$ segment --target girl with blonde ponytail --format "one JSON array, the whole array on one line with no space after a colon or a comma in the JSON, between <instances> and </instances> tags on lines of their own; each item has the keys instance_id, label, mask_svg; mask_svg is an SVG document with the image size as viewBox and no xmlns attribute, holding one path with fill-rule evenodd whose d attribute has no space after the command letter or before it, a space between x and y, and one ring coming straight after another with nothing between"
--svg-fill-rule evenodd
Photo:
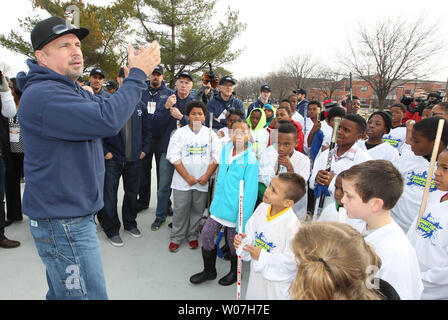
<instances>
[{"instance_id":1,"label":"girl with blonde ponytail","mask_svg":"<svg viewBox=\"0 0 448 320\"><path fill-rule=\"evenodd\" d=\"M290 288L291 299L306 300L380 300L385 298L375 288L380 289L373 279L372 270L378 270L381 266L381 260L372 249L364 240L361 234L352 227L346 224L335 222L313 222L302 224L292 243L292 248L298 264L298 270L295 278Z\"/></svg>"}]
</instances>

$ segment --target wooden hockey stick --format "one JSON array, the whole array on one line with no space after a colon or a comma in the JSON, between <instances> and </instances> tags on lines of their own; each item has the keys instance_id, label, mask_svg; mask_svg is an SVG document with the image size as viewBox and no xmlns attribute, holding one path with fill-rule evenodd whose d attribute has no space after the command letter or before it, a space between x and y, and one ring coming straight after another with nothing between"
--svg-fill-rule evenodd
<instances>
[{"instance_id":1,"label":"wooden hockey stick","mask_svg":"<svg viewBox=\"0 0 448 320\"><path fill-rule=\"evenodd\" d=\"M431 184L434 171L435 164L438 154L438 150L439 150L442 133L445 120L440 118L438 125L436 136L432 153L431 157L431 161L429 166L424 192L417 222L416 227L418 229L421 219L422 221L423 214L426 208L427 199L428 197Z\"/></svg>"}]
</instances>

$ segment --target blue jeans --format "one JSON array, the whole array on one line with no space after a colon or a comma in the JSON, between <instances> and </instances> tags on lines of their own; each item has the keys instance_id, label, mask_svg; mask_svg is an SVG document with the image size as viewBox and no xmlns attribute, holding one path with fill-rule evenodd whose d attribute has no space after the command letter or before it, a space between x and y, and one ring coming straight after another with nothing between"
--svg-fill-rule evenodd
<instances>
[{"instance_id":1,"label":"blue jeans","mask_svg":"<svg viewBox=\"0 0 448 320\"><path fill-rule=\"evenodd\" d=\"M174 167L166 158L166 153L162 153L160 160L160 180L158 189L157 194L157 200L156 217L162 220L166 220L167 214L168 203L171 195L171 184L174 171Z\"/></svg>"},{"instance_id":2,"label":"blue jeans","mask_svg":"<svg viewBox=\"0 0 448 320\"><path fill-rule=\"evenodd\" d=\"M123 182L124 194L122 206L122 214L124 229L129 230L137 227L136 217L137 215L137 197L139 189L140 173L140 165L139 161L130 161L123 164L118 163L113 158L105 161L104 205L104 208L101 210L102 214L102 219L101 224L106 234L109 238L118 235L121 225L118 215L117 204L117 195L120 177L123 176Z\"/></svg>"},{"instance_id":3,"label":"blue jeans","mask_svg":"<svg viewBox=\"0 0 448 320\"><path fill-rule=\"evenodd\" d=\"M60 219L29 220L30 232L34 239L38 253L46 268L47 281L49 289L46 296L47 300L103 300L108 299L106 289L101 256L94 218L94 214L81 217Z\"/></svg>"}]
</instances>

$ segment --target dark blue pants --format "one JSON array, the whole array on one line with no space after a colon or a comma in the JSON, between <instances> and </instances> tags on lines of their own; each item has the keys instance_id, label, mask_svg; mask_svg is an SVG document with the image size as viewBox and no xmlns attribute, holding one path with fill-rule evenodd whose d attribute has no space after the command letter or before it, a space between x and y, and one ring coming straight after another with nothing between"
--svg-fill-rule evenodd
<instances>
[{"instance_id":1,"label":"dark blue pants","mask_svg":"<svg viewBox=\"0 0 448 320\"><path fill-rule=\"evenodd\" d=\"M140 176L140 185L138 198L137 202L137 206L141 208L145 208L149 207L150 202L151 190L151 175L153 156L156 160L157 187L158 188L160 179L159 168L161 155L160 146L160 140L152 139L150 151L140 162L141 169Z\"/></svg>"},{"instance_id":2,"label":"dark blue pants","mask_svg":"<svg viewBox=\"0 0 448 320\"><path fill-rule=\"evenodd\" d=\"M124 229L128 230L137 227L136 219L137 213L137 197L139 189L140 171L140 165L139 161L134 161L126 162L123 164L116 162L113 158L105 161L104 203L104 207L101 211L102 217L102 226L107 236L112 237L118 235L121 225L118 217L117 204L117 196L120 178L122 175L123 177L124 197L122 207L122 217Z\"/></svg>"},{"instance_id":3,"label":"dark blue pants","mask_svg":"<svg viewBox=\"0 0 448 320\"><path fill-rule=\"evenodd\" d=\"M1 149L0 152L0 240L2 240L6 237L4 236L5 222L5 204L4 200L5 184L5 163L2 155L1 154Z\"/></svg>"}]
</instances>

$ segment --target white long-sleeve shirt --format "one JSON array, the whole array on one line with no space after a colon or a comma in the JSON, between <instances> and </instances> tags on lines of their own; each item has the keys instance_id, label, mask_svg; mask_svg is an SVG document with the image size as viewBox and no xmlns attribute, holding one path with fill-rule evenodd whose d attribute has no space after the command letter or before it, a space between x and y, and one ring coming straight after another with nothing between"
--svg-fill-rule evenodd
<instances>
[{"instance_id":1,"label":"white long-sleeve shirt","mask_svg":"<svg viewBox=\"0 0 448 320\"><path fill-rule=\"evenodd\" d=\"M407 234L408 238L415 249L419 263L421 277L424 285L424 290L421 298L424 300L448 299L448 201L440 202L441 198L446 194L446 191L435 191L428 198L427 205L418 229L416 228L418 216L416 217Z\"/></svg>"},{"instance_id":2,"label":"white long-sleeve shirt","mask_svg":"<svg viewBox=\"0 0 448 320\"><path fill-rule=\"evenodd\" d=\"M421 156L415 156L413 152L401 154L395 166L401 174L404 181L404 186L403 193L391 212L393 219L401 226L405 233L406 233L414 220L418 215L424 192L429 166L429 161ZM429 191L431 193L437 190L433 181L433 176L431 184Z\"/></svg>"},{"instance_id":3,"label":"white long-sleeve shirt","mask_svg":"<svg viewBox=\"0 0 448 320\"><path fill-rule=\"evenodd\" d=\"M334 196L336 176L343 171L348 169L354 165L370 160L372 160L372 158L367 152L363 150L355 143L348 151L338 158L336 155L336 148L334 153L333 158L331 165L331 170L335 175L328 187L329 193L330 191L330 196L325 197L324 205L323 208L324 208L331 204L334 204ZM319 155L316 159L314 163L313 168L309 182L310 188L314 190L316 182L315 181L317 174L319 170L326 170L327 163L329 151L329 148ZM319 201L317 202L315 210L317 210Z\"/></svg>"},{"instance_id":4,"label":"white long-sleeve shirt","mask_svg":"<svg viewBox=\"0 0 448 320\"><path fill-rule=\"evenodd\" d=\"M276 144L269 146L263 153L259 165L259 181L268 186L273 178L276 176L276 172L278 167L278 153ZM308 181L310 174L310 162L309 158L300 152L294 150L293 154L290 159L295 172L304 178L305 182ZM282 166L278 171L279 173L287 172L286 168Z\"/></svg>"},{"instance_id":5,"label":"white long-sleeve shirt","mask_svg":"<svg viewBox=\"0 0 448 320\"><path fill-rule=\"evenodd\" d=\"M2 116L6 117L7 118L11 118L15 116L17 111L13 96L12 96L11 92L0 92L0 94L2 105Z\"/></svg>"},{"instance_id":6,"label":"white long-sleeve shirt","mask_svg":"<svg viewBox=\"0 0 448 320\"><path fill-rule=\"evenodd\" d=\"M382 265L377 275L377 277L386 281L396 290L402 300L419 300L421 296L423 289L417 257L416 253L413 247L403 231L394 220L386 225L370 232L365 237L365 241L372 245L375 251L382 261ZM364 236L367 233L363 232Z\"/></svg>"},{"instance_id":7,"label":"white long-sleeve shirt","mask_svg":"<svg viewBox=\"0 0 448 320\"><path fill-rule=\"evenodd\" d=\"M204 126L202 126L198 133L193 132L188 125L177 130L173 135L170 140L167 151L167 160L173 163L180 160L188 173L196 178L200 177L206 173L212 157L218 163L220 158L221 150L221 144L218 137L214 131ZM203 192L208 192L208 183L204 185L197 183L191 187L182 176L175 169L172 180L171 188L182 191L186 191L194 189ZM212 138L212 145L210 149L210 133Z\"/></svg>"},{"instance_id":8,"label":"white long-sleeve shirt","mask_svg":"<svg viewBox=\"0 0 448 320\"><path fill-rule=\"evenodd\" d=\"M291 248L291 242L298 231L300 226L300 222L290 207L271 220L268 217L271 206L265 203L261 203L257 208L247 223L244 232L247 236L243 241L242 245L237 249L237 254L242 256L242 260L251 261L250 272L246 297L247 300L254 299L285 300L290 299L289 292L289 288L296 275L297 270L297 266L294 255ZM258 260L252 259L249 252L241 250L247 244L258 247L262 249Z\"/></svg>"}]
</instances>

